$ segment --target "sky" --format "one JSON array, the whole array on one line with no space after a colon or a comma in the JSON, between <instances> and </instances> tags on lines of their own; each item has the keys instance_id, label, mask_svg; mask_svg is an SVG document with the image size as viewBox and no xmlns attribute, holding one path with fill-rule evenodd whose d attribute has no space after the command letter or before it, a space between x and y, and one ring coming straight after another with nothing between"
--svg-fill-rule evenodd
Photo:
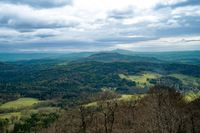
<instances>
[{"instance_id":1,"label":"sky","mask_svg":"<svg viewBox=\"0 0 200 133\"><path fill-rule=\"evenodd\" d=\"M175 51L200 50L200 0L0 0L0 52L66 52L89 51L101 51L117 49L123 49L135 51Z\"/></svg>"}]
</instances>

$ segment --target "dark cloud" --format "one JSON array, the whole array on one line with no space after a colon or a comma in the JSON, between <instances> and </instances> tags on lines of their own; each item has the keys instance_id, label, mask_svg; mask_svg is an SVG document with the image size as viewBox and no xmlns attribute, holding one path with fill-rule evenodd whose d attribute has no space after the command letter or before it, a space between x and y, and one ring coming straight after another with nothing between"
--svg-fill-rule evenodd
<instances>
[{"instance_id":1,"label":"dark cloud","mask_svg":"<svg viewBox=\"0 0 200 133\"><path fill-rule=\"evenodd\" d=\"M7 14L5 13L1 16L0 14L0 27L13 28L19 31L24 32L30 32L34 30L34 29L38 29L49 28L53 29L67 27L73 27L78 25L79 24L75 22L61 23L63 22L52 21L42 20L31 18L21 18L21 16L19 16L12 14Z\"/></svg>"},{"instance_id":2,"label":"dark cloud","mask_svg":"<svg viewBox=\"0 0 200 133\"><path fill-rule=\"evenodd\" d=\"M199 27L200 22L199 17L191 16L185 16L183 15L182 17L177 19L177 21L179 24L180 25L176 27L166 28L164 29L160 28L162 29L158 29L154 32L158 35L157 36L163 37L166 36L174 36L179 35L177 36L184 35L192 35L190 34L196 35L200 34L200 25ZM164 21L163 23L165 24Z\"/></svg>"},{"instance_id":3,"label":"dark cloud","mask_svg":"<svg viewBox=\"0 0 200 133\"><path fill-rule=\"evenodd\" d=\"M167 29L157 30L156 32L160 37L171 36L177 36L177 35L179 36L184 35L182 36L187 35L195 35L200 34L199 30L200 32L200 27L184 27L186 28L181 27L177 27L172 29Z\"/></svg>"},{"instance_id":4,"label":"dark cloud","mask_svg":"<svg viewBox=\"0 0 200 133\"><path fill-rule=\"evenodd\" d=\"M108 17L110 18L119 19L123 19L133 17L134 13L134 11L130 8L129 8L125 10L114 10L108 13Z\"/></svg>"},{"instance_id":5,"label":"dark cloud","mask_svg":"<svg viewBox=\"0 0 200 133\"><path fill-rule=\"evenodd\" d=\"M124 44L130 43L134 43L144 41L153 40L157 38L155 38L151 37L153 38L147 37L149 38L145 37L111 37L109 38L105 38L97 40L96 41L100 43L111 44L121 44L126 43Z\"/></svg>"},{"instance_id":6,"label":"dark cloud","mask_svg":"<svg viewBox=\"0 0 200 133\"><path fill-rule=\"evenodd\" d=\"M165 6L167 5L158 4L155 8L155 10L160 10L158 9L169 7L173 9L175 8L187 6L191 6L200 5L200 0L187 0L183 2L181 2L173 5L169 5Z\"/></svg>"},{"instance_id":7,"label":"dark cloud","mask_svg":"<svg viewBox=\"0 0 200 133\"><path fill-rule=\"evenodd\" d=\"M69 4L71 4L72 1L70 0L1 0L0 2L8 3L17 4L23 4L28 5L32 7L39 8L49 8L63 6Z\"/></svg>"},{"instance_id":8,"label":"dark cloud","mask_svg":"<svg viewBox=\"0 0 200 133\"><path fill-rule=\"evenodd\" d=\"M173 5L172 7L176 8L177 7L190 6L200 5L200 0L187 0L187 1Z\"/></svg>"},{"instance_id":9,"label":"dark cloud","mask_svg":"<svg viewBox=\"0 0 200 133\"><path fill-rule=\"evenodd\" d=\"M3 43L5 44L0 44L0 51L14 52L21 51L33 51L37 50L40 51L47 50L55 51L55 52L63 49L77 49L79 50L88 49L88 50L94 47L98 47L98 43L85 41L71 40L66 40L64 41L48 41L28 42L27 43L23 42L19 43L9 44Z\"/></svg>"},{"instance_id":10,"label":"dark cloud","mask_svg":"<svg viewBox=\"0 0 200 133\"><path fill-rule=\"evenodd\" d=\"M35 36L38 36L36 37L45 38L54 37L56 35L50 34L40 34Z\"/></svg>"}]
</instances>

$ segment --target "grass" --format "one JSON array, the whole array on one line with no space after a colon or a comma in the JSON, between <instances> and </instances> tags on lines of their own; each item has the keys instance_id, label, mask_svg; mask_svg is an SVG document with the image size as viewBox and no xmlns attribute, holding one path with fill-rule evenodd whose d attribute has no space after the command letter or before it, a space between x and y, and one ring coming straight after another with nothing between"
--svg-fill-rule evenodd
<instances>
[{"instance_id":1,"label":"grass","mask_svg":"<svg viewBox=\"0 0 200 133\"><path fill-rule=\"evenodd\" d=\"M121 97L114 100L124 101L127 102L133 100L133 101L138 100L139 100L148 94L136 94L130 95L125 94L121 95ZM184 97L185 102L186 102L188 103L193 101L199 98L200 98L200 92L189 92L185 94ZM94 107L98 106L98 101L94 102L93 102L83 105L86 107Z\"/></svg>"},{"instance_id":2,"label":"grass","mask_svg":"<svg viewBox=\"0 0 200 133\"><path fill-rule=\"evenodd\" d=\"M26 109L28 110L24 110L17 112L6 113L0 114L0 119L7 119L5 118L9 119L14 116L15 118L16 116L19 120L22 116L25 117L29 117L31 114L36 113L39 111L36 109Z\"/></svg>"},{"instance_id":3,"label":"grass","mask_svg":"<svg viewBox=\"0 0 200 133\"><path fill-rule=\"evenodd\" d=\"M21 98L19 99L14 101L8 102L4 104L3 103L0 107L1 110L10 109L21 109L33 106L35 104L39 103L40 101L36 99L32 98Z\"/></svg>"},{"instance_id":4,"label":"grass","mask_svg":"<svg viewBox=\"0 0 200 133\"><path fill-rule=\"evenodd\" d=\"M2 119L6 119L5 118L9 119L13 116L16 116L14 117L20 118L22 116L27 116L31 114L32 113L34 113L38 111L35 109L33 109L33 105L38 104L36 103L42 102L38 100L33 98L21 98L14 101L11 101L3 104L0 106L0 110L10 110L12 111L8 113L4 113L0 114L0 118Z\"/></svg>"},{"instance_id":5,"label":"grass","mask_svg":"<svg viewBox=\"0 0 200 133\"><path fill-rule=\"evenodd\" d=\"M21 110L20 112L16 112L6 113L0 114L0 119L7 119L5 118L9 119L14 116L15 117L19 118L18 119L22 117L29 117L31 114L41 112L47 112L45 113L55 112L60 109L56 107L40 107L42 108L34 109L29 109Z\"/></svg>"},{"instance_id":6,"label":"grass","mask_svg":"<svg viewBox=\"0 0 200 133\"><path fill-rule=\"evenodd\" d=\"M42 104L39 106L33 106L41 102L49 102L47 101L40 101L36 99L32 98L21 98L19 99L14 101L8 102L4 104L0 105L0 110L5 111L5 113L0 114L0 119L8 119L9 121L9 127L13 128L13 123L19 122L21 118L22 119L28 118L32 115L31 114L42 112L43 113L47 113L47 114L52 112L56 112L60 109L56 107L52 107L47 105L41 106Z\"/></svg>"},{"instance_id":7,"label":"grass","mask_svg":"<svg viewBox=\"0 0 200 133\"><path fill-rule=\"evenodd\" d=\"M129 101L134 100L132 101L138 100L144 97L146 95L144 94L136 94L130 95L124 94L117 100L124 101Z\"/></svg>"},{"instance_id":8,"label":"grass","mask_svg":"<svg viewBox=\"0 0 200 133\"><path fill-rule=\"evenodd\" d=\"M195 77L181 74L172 74L168 76L174 77L180 80L180 82L181 80L184 85L189 85L200 86L200 78Z\"/></svg>"},{"instance_id":9,"label":"grass","mask_svg":"<svg viewBox=\"0 0 200 133\"><path fill-rule=\"evenodd\" d=\"M189 92L184 95L184 100L187 102L191 102L199 98L200 98L200 92Z\"/></svg>"},{"instance_id":10,"label":"grass","mask_svg":"<svg viewBox=\"0 0 200 133\"><path fill-rule=\"evenodd\" d=\"M156 79L161 77L161 75L156 73L151 73L147 72L145 73L144 73L140 75L136 75L132 76L134 75L129 75L119 74L119 76L120 78L136 82L137 86L143 87L147 86L151 86L153 84L149 83L148 79L149 80L152 79Z\"/></svg>"},{"instance_id":11,"label":"grass","mask_svg":"<svg viewBox=\"0 0 200 133\"><path fill-rule=\"evenodd\" d=\"M55 112L59 110L59 108L53 107L40 107L42 108L34 109L28 109L22 110L18 112L5 113L1 114L0 115L0 119L11 119L11 117L17 117L15 118L20 119L22 117L29 117L31 114L41 112L47 112L45 113Z\"/></svg>"},{"instance_id":12,"label":"grass","mask_svg":"<svg viewBox=\"0 0 200 133\"><path fill-rule=\"evenodd\" d=\"M116 99L114 99L112 100L125 101L125 102L129 101L134 100L132 101L138 100L144 97L146 95L144 94L135 94L131 95L123 94L124 95L120 95L122 96ZM98 102L100 101L94 101L96 102L92 102L84 105L86 107L94 107L98 106Z\"/></svg>"},{"instance_id":13,"label":"grass","mask_svg":"<svg viewBox=\"0 0 200 133\"><path fill-rule=\"evenodd\" d=\"M92 102L84 105L84 107L97 107L98 103L97 100L96 102Z\"/></svg>"},{"instance_id":14,"label":"grass","mask_svg":"<svg viewBox=\"0 0 200 133\"><path fill-rule=\"evenodd\" d=\"M13 113L8 113L0 114L0 119L9 119L13 116L18 118L18 120L21 116L21 112L11 112Z\"/></svg>"}]
</instances>

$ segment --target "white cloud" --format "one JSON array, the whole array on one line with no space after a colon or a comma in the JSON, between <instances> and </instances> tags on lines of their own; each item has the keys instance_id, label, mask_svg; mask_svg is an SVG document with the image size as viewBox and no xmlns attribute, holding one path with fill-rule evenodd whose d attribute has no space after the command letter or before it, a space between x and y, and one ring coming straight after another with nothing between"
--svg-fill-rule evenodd
<instances>
[{"instance_id":1,"label":"white cloud","mask_svg":"<svg viewBox=\"0 0 200 133\"><path fill-rule=\"evenodd\" d=\"M0 4L0 18L2 19L6 18L7 19L5 23L9 26L11 26L11 27L26 24L30 26L36 27L41 25L41 28L46 25L47 26L51 26L51 25L56 27L57 26L67 26L73 23L78 22L76 21L80 19L75 16L71 15L70 14L70 7L68 6L64 8L48 9L35 9L25 5L16 5L4 4ZM66 11L67 13L67 14L65 13Z\"/></svg>"},{"instance_id":2,"label":"white cloud","mask_svg":"<svg viewBox=\"0 0 200 133\"><path fill-rule=\"evenodd\" d=\"M180 15L178 14L189 16L200 16L200 6L198 5L196 6L189 6L176 8L176 9L172 11L172 15Z\"/></svg>"},{"instance_id":3,"label":"white cloud","mask_svg":"<svg viewBox=\"0 0 200 133\"><path fill-rule=\"evenodd\" d=\"M113 49L120 48L118 49L123 49L139 51L169 51L186 50L200 50L200 44L199 46L200 40L200 36L183 36L181 37L170 37L162 38L154 40L144 41L135 43L125 44L116 44L113 48Z\"/></svg>"},{"instance_id":4,"label":"white cloud","mask_svg":"<svg viewBox=\"0 0 200 133\"><path fill-rule=\"evenodd\" d=\"M186 25L192 27L193 22L186 22L184 16L192 16L198 19L200 15L200 5L192 6L188 6L173 8L170 6L187 1L185 0L74 0L69 4L65 4L61 5L60 3L64 3L67 1L65 0L54 1L50 2L52 4L51 8L40 3L39 7L30 1L29 2L22 0L18 3L10 1L5 3L6 0L0 1L0 40L6 41L13 44L18 43L45 42L45 41L49 42L75 40L79 40L89 42L96 42L106 44L106 39L108 39L108 46L110 42L109 38L113 38L113 42L118 43L119 38L128 37L136 37L141 36L145 38L149 38L154 37L159 38L163 31L168 31L172 29L179 28L184 29ZM193 31L185 29L185 34L193 34ZM121 44L120 47L129 47L131 44ZM156 9L156 7L161 5L162 9ZM11 38L6 40L5 36ZM157 31L161 31L160 35ZM176 37L179 33L175 33ZM103 39L103 42L98 41ZM159 45L165 45L164 43Z\"/></svg>"},{"instance_id":5,"label":"white cloud","mask_svg":"<svg viewBox=\"0 0 200 133\"><path fill-rule=\"evenodd\" d=\"M49 8L58 7L72 3L71 2L71 0L1 0L1 2L9 3L14 4L19 4L32 6L36 8Z\"/></svg>"},{"instance_id":6,"label":"white cloud","mask_svg":"<svg viewBox=\"0 0 200 133\"><path fill-rule=\"evenodd\" d=\"M0 28L0 36L10 36L19 35L20 33L13 29L5 28Z\"/></svg>"},{"instance_id":7,"label":"white cloud","mask_svg":"<svg viewBox=\"0 0 200 133\"><path fill-rule=\"evenodd\" d=\"M157 16L149 15L151 16L143 16L137 17L126 19L123 20L123 24L128 25L136 24L144 22L158 22L160 18Z\"/></svg>"}]
</instances>

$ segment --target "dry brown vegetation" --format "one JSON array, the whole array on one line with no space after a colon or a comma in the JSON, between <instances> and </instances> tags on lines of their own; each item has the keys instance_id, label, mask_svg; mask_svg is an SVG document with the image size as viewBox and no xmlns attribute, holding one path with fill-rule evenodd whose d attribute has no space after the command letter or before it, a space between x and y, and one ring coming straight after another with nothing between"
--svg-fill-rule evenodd
<instances>
[{"instance_id":1,"label":"dry brown vegetation","mask_svg":"<svg viewBox=\"0 0 200 133\"><path fill-rule=\"evenodd\" d=\"M39 133L200 133L200 98L190 103L185 103L181 94L170 88L159 86L155 87L151 88L149 92L145 97L140 100L134 101L122 101L108 100L104 97L102 101L97 104L99 105L94 107L90 107L80 106L79 108L67 110L59 120L46 129L44 129Z\"/></svg>"}]
</instances>

